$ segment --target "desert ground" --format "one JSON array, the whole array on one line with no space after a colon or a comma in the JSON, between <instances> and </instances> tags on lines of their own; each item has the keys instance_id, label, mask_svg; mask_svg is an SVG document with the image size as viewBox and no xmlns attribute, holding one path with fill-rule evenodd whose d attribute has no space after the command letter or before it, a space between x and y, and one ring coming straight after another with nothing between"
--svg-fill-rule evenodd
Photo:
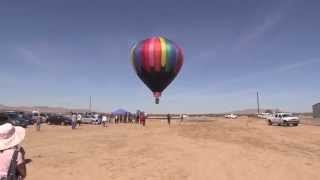
<instances>
[{"instance_id":1,"label":"desert ground","mask_svg":"<svg viewBox=\"0 0 320 180\"><path fill-rule=\"evenodd\" d=\"M94 125L85 125L73 131L67 126L43 125L41 132L36 132L33 127L28 128L26 138L23 144L26 150L26 156L34 161L28 165L28 180L85 180L106 179L121 180L210 180L214 179L221 180L315 180L320 179L320 126L304 125L293 127L267 126L265 122L254 118L241 117L235 120L220 118L213 118L208 121L186 121L182 123L173 121L170 128L165 121L157 120L147 121L147 127L142 127L136 124L128 124L110 125L106 128Z\"/></svg>"}]
</instances>

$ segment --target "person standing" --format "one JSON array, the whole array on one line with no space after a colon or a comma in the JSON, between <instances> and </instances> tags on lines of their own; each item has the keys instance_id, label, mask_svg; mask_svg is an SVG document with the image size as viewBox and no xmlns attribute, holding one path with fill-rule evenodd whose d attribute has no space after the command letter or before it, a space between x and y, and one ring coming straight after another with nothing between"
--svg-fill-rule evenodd
<instances>
[{"instance_id":1,"label":"person standing","mask_svg":"<svg viewBox=\"0 0 320 180\"><path fill-rule=\"evenodd\" d=\"M141 124L140 123L140 111L137 111L136 115L136 119L135 123Z\"/></svg>"},{"instance_id":2,"label":"person standing","mask_svg":"<svg viewBox=\"0 0 320 180\"><path fill-rule=\"evenodd\" d=\"M108 114L107 116L107 120L109 121L107 121L110 125L112 122L112 118L113 120L112 115L113 114Z\"/></svg>"},{"instance_id":3,"label":"person standing","mask_svg":"<svg viewBox=\"0 0 320 180\"><path fill-rule=\"evenodd\" d=\"M103 127L104 127L108 126L106 125L107 121L107 116L106 115L102 115L102 123Z\"/></svg>"},{"instance_id":4,"label":"person standing","mask_svg":"<svg viewBox=\"0 0 320 180\"><path fill-rule=\"evenodd\" d=\"M75 113L72 113L72 125L71 126L73 130L74 128L75 130L76 126L77 117Z\"/></svg>"},{"instance_id":5,"label":"person standing","mask_svg":"<svg viewBox=\"0 0 320 180\"><path fill-rule=\"evenodd\" d=\"M112 123L114 123L114 117L111 113L108 117L110 125Z\"/></svg>"},{"instance_id":6,"label":"person standing","mask_svg":"<svg viewBox=\"0 0 320 180\"><path fill-rule=\"evenodd\" d=\"M79 112L77 116L77 121L78 127L80 127L82 119L82 116Z\"/></svg>"},{"instance_id":7,"label":"person standing","mask_svg":"<svg viewBox=\"0 0 320 180\"><path fill-rule=\"evenodd\" d=\"M130 112L129 117L129 123L132 123L132 117L133 119L132 115L133 116Z\"/></svg>"},{"instance_id":8,"label":"person standing","mask_svg":"<svg viewBox=\"0 0 320 180\"><path fill-rule=\"evenodd\" d=\"M37 116L36 119L36 130L39 131L40 131L41 125L41 116Z\"/></svg>"},{"instance_id":9,"label":"person standing","mask_svg":"<svg viewBox=\"0 0 320 180\"><path fill-rule=\"evenodd\" d=\"M16 127L9 123L5 123L0 125L0 179L10 180L13 179L22 179L26 177L26 164L28 163L25 159L25 153L24 149L20 145L23 140L24 140L25 134L25 129L21 127L16 126Z\"/></svg>"},{"instance_id":10,"label":"person standing","mask_svg":"<svg viewBox=\"0 0 320 180\"><path fill-rule=\"evenodd\" d=\"M171 120L171 115L169 114L167 114L167 121L170 128Z\"/></svg>"},{"instance_id":11,"label":"person standing","mask_svg":"<svg viewBox=\"0 0 320 180\"><path fill-rule=\"evenodd\" d=\"M141 119L143 127L144 126L146 125L146 116L144 112L141 113Z\"/></svg>"},{"instance_id":12,"label":"person standing","mask_svg":"<svg viewBox=\"0 0 320 180\"><path fill-rule=\"evenodd\" d=\"M95 122L95 124L101 124L102 117L98 114L95 114L94 116Z\"/></svg>"},{"instance_id":13,"label":"person standing","mask_svg":"<svg viewBox=\"0 0 320 180\"><path fill-rule=\"evenodd\" d=\"M138 119L138 123L140 126L141 122L141 112L139 110Z\"/></svg>"},{"instance_id":14,"label":"person standing","mask_svg":"<svg viewBox=\"0 0 320 180\"><path fill-rule=\"evenodd\" d=\"M182 114L180 114L180 123L184 122L183 121L184 115Z\"/></svg>"}]
</instances>

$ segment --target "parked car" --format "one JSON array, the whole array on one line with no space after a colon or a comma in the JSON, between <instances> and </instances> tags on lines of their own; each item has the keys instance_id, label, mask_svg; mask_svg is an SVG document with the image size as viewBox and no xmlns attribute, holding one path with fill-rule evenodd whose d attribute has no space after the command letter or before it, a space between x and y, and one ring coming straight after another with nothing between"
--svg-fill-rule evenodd
<instances>
[{"instance_id":1,"label":"parked car","mask_svg":"<svg viewBox=\"0 0 320 180\"><path fill-rule=\"evenodd\" d=\"M229 114L224 116L226 118L234 119L238 117L237 115L233 114Z\"/></svg>"},{"instance_id":2,"label":"parked car","mask_svg":"<svg viewBox=\"0 0 320 180\"><path fill-rule=\"evenodd\" d=\"M24 113L22 114L22 118L24 118L28 123L28 125L33 125L35 122L32 117L32 114L30 113Z\"/></svg>"},{"instance_id":3,"label":"parked car","mask_svg":"<svg viewBox=\"0 0 320 180\"><path fill-rule=\"evenodd\" d=\"M189 116L185 114L181 115L183 116L183 119L185 119L189 118Z\"/></svg>"},{"instance_id":4,"label":"parked car","mask_svg":"<svg viewBox=\"0 0 320 180\"><path fill-rule=\"evenodd\" d=\"M48 118L48 115L45 113L40 113L41 122L44 123L46 123Z\"/></svg>"},{"instance_id":5,"label":"parked car","mask_svg":"<svg viewBox=\"0 0 320 180\"><path fill-rule=\"evenodd\" d=\"M51 124L62 125L71 125L72 123L72 119L69 117L64 116L60 115L55 115L53 116L52 116L47 119L47 122L50 126Z\"/></svg>"},{"instance_id":6,"label":"parked car","mask_svg":"<svg viewBox=\"0 0 320 180\"><path fill-rule=\"evenodd\" d=\"M28 124L29 124L27 120L19 116L18 113L14 112L7 112L3 114L6 116L8 122L15 126L20 126L24 128L27 128Z\"/></svg>"},{"instance_id":7,"label":"parked car","mask_svg":"<svg viewBox=\"0 0 320 180\"><path fill-rule=\"evenodd\" d=\"M276 124L280 126L281 125L288 126L292 125L297 127L300 122L299 117L293 116L293 114L289 113L277 113L272 116L272 117L267 120L269 126L270 125Z\"/></svg>"},{"instance_id":8,"label":"parked car","mask_svg":"<svg viewBox=\"0 0 320 180\"><path fill-rule=\"evenodd\" d=\"M4 113L0 113L0 124L3 124L7 122L8 120L8 118L6 114Z\"/></svg>"},{"instance_id":9,"label":"parked car","mask_svg":"<svg viewBox=\"0 0 320 180\"><path fill-rule=\"evenodd\" d=\"M38 111L32 111L32 119L35 123L39 117L40 119L40 112Z\"/></svg>"},{"instance_id":10,"label":"parked car","mask_svg":"<svg viewBox=\"0 0 320 180\"><path fill-rule=\"evenodd\" d=\"M97 120L93 115L84 115L81 120L81 123L88 124L92 124L98 121Z\"/></svg>"}]
</instances>

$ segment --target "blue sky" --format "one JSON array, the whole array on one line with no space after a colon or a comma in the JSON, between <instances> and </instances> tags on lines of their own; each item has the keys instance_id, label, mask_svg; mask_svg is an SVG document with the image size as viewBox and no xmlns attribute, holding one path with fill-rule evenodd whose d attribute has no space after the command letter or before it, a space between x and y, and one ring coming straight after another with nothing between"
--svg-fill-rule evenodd
<instances>
[{"instance_id":1,"label":"blue sky","mask_svg":"<svg viewBox=\"0 0 320 180\"><path fill-rule=\"evenodd\" d=\"M0 8L0 104L13 105L37 105L60 106L75 108L87 108L90 94L93 97L93 109L108 112L120 107L130 110L142 109L148 112L189 112L200 113L211 112L215 113L256 107L255 94L258 90L261 94L261 107L266 108L278 108L288 111L311 111L311 105L320 101L320 70L320 20L320 1L286 0L271 0L265 1L245 0L193 1L163 0L159 1L149 0L100 0L67 0L33 0L23 1L1 0ZM129 59L130 49L135 42L154 35L161 35L178 43L184 50L185 62L180 73L174 82L164 91L159 105L155 105L151 92L144 85L135 74Z\"/></svg>"}]
</instances>

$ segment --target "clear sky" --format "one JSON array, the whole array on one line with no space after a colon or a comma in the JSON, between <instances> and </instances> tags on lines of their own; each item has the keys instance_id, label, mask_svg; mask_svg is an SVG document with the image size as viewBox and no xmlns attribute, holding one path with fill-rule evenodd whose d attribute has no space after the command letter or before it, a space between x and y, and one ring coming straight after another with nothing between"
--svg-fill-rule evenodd
<instances>
[{"instance_id":1,"label":"clear sky","mask_svg":"<svg viewBox=\"0 0 320 180\"><path fill-rule=\"evenodd\" d=\"M22 1L0 0L0 104L11 105L37 105L60 106L78 108L87 108L90 94L93 99L93 109L109 112L117 108L125 108L132 111L142 109L148 112L189 112L200 113L211 112L215 113L256 107L255 91L261 92L261 107L266 108L278 108L288 111L311 111L311 105L320 101L320 10L320 1L290 0L211 0L205 1L197 0L99 0L34 0ZM134 43L146 37L161 35L176 42L184 49L185 63L176 80L164 91L159 105L155 105L151 92L144 85L135 74L129 58L130 49Z\"/></svg>"}]
</instances>

